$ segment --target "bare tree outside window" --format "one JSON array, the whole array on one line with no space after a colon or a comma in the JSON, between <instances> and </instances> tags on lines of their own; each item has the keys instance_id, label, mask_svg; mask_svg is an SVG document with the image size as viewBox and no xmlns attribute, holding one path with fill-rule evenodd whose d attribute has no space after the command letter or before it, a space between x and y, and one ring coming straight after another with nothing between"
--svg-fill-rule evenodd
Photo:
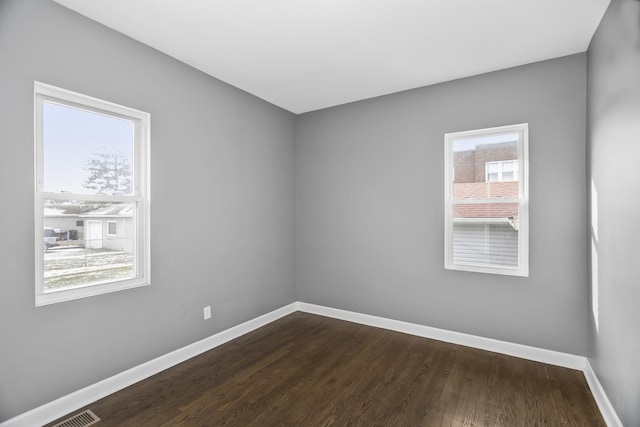
<instances>
[{"instance_id":1,"label":"bare tree outside window","mask_svg":"<svg viewBox=\"0 0 640 427\"><path fill-rule=\"evenodd\" d=\"M128 157L120 153L95 153L92 157L88 159L86 167L84 169L89 172L89 177L83 182L83 187L87 189L96 190L98 194L119 195L126 195L131 194L132 185L131 172L131 166L129 162Z\"/></svg>"}]
</instances>

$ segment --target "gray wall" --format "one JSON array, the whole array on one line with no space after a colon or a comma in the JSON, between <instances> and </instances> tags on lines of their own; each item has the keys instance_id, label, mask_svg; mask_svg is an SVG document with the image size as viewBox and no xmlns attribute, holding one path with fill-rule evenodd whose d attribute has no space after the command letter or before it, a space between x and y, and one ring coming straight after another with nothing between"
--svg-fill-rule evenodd
<instances>
[{"instance_id":1,"label":"gray wall","mask_svg":"<svg viewBox=\"0 0 640 427\"><path fill-rule=\"evenodd\" d=\"M640 350L640 311L637 306L640 301L640 232L638 226L640 215L640 178L638 174L640 157L640 2L636 0L613 0L588 50L589 161L590 177L597 196L592 198L593 206L589 230L593 249L591 263L592 279L590 285L590 295L596 295L589 303L591 348L589 352L591 364L624 425L629 426L640 426L640 368L637 361Z\"/></svg>"},{"instance_id":2,"label":"gray wall","mask_svg":"<svg viewBox=\"0 0 640 427\"><path fill-rule=\"evenodd\" d=\"M9 418L173 350L294 301L294 156L295 116L210 77L47 0L0 0L0 213L2 227L0 253L0 421ZM149 112L151 116L152 286L38 308L34 308L33 81L37 80ZM212 305L213 320L203 321L203 306Z\"/></svg>"},{"instance_id":3,"label":"gray wall","mask_svg":"<svg viewBox=\"0 0 640 427\"><path fill-rule=\"evenodd\" d=\"M575 354L586 354L587 331L586 302L586 162L586 54L581 54L459 80L301 115L297 122L296 163L296 289L298 300ZM444 270L443 247L444 133L521 123L530 125L530 277L524 278Z\"/></svg>"},{"instance_id":4,"label":"gray wall","mask_svg":"<svg viewBox=\"0 0 640 427\"><path fill-rule=\"evenodd\" d=\"M296 116L192 69L47 0L0 0L0 178L2 241L0 251L0 422L153 358L296 300L335 307L576 354L587 354L614 405L628 426L640 421L640 374L631 356L640 352L639 336L629 325L640 324L640 316L633 306L640 298L636 257L640 250L635 225L639 212L640 180L634 175L640 131L640 8L638 0L614 0L589 50L589 126L586 121L587 60L584 53ZM152 114L152 286L38 308L34 306L33 199L33 84L34 79L146 111ZM530 276L525 278L445 271L443 267L443 133L523 122L530 123ZM598 326L588 296L588 234L585 129L590 136L590 172L598 192L598 226L597 253ZM203 306L212 304L213 320L202 321Z\"/></svg>"}]
</instances>

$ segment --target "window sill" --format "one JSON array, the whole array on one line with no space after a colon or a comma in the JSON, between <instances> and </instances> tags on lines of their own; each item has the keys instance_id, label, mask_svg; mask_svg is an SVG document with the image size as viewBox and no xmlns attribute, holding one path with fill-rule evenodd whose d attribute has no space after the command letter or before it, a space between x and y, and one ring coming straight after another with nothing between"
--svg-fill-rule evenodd
<instances>
[{"instance_id":1,"label":"window sill","mask_svg":"<svg viewBox=\"0 0 640 427\"><path fill-rule=\"evenodd\" d=\"M36 307L70 301L123 290L146 286L150 284L148 280L142 279L132 279L126 281L114 282L64 290L54 291L47 292L43 294L36 294L35 303Z\"/></svg>"}]
</instances>

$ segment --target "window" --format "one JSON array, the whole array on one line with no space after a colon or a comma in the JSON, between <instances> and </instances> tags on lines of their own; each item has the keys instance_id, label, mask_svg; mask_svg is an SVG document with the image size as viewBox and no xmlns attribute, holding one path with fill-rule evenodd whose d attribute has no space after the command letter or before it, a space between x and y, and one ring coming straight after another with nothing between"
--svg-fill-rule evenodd
<instances>
[{"instance_id":1,"label":"window","mask_svg":"<svg viewBox=\"0 0 640 427\"><path fill-rule=\"evenodd\" d=\"M516 181L518 180L518 160L509 160L505 161L497 161L487 162L485 166L486 174L486 182L493 182Z\"/></svg>"},{"instance_id":2,"label":"window","mask_svg":"<svg viewBox=\"0 0 640 427\"><path fill-rule=\"evenodd\" d=\"M107 236L117 236L117 222L115 221L108 221L107 224Z\"/></svg>"},{"instance_id":3,"label":"window","mask_svg":"<svg viewBox=\"0 0 640 427\"><path fill-rule=\"evenodd\" d=\"M35 81L35 166L36 172L35 211L36 306L66 301L149 284L150 277L149 254L149 115L143 112L44 84ZM66 239L55 240L46 233L49 229L65 230Z\"/></svg>"},{"instance_id":4,"label":"window","mask_svg":"<svg viewBox=\"0 0 640 427\"><path fill-rule=\"evenodd\" d=\"M509 126L445 134L445 269L523 276L528 276L528 124Z\"/></svg>"}]
</instances>

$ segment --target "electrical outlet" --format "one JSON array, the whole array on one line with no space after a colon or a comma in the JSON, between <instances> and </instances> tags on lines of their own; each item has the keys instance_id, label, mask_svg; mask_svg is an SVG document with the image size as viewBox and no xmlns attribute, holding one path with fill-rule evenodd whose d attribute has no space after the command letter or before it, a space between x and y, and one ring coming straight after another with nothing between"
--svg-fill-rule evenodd
<instances>
[{"instance_id":1,"label":"electrical outlet","mask_svg":"<svg viewBox=\"0 0 640 427\"><path fill-rule=\"evenodd\" d=\"M204 319L206 320L211 318L211 306L208 306L204 307Z\"/></svg>"}]
</instances>

